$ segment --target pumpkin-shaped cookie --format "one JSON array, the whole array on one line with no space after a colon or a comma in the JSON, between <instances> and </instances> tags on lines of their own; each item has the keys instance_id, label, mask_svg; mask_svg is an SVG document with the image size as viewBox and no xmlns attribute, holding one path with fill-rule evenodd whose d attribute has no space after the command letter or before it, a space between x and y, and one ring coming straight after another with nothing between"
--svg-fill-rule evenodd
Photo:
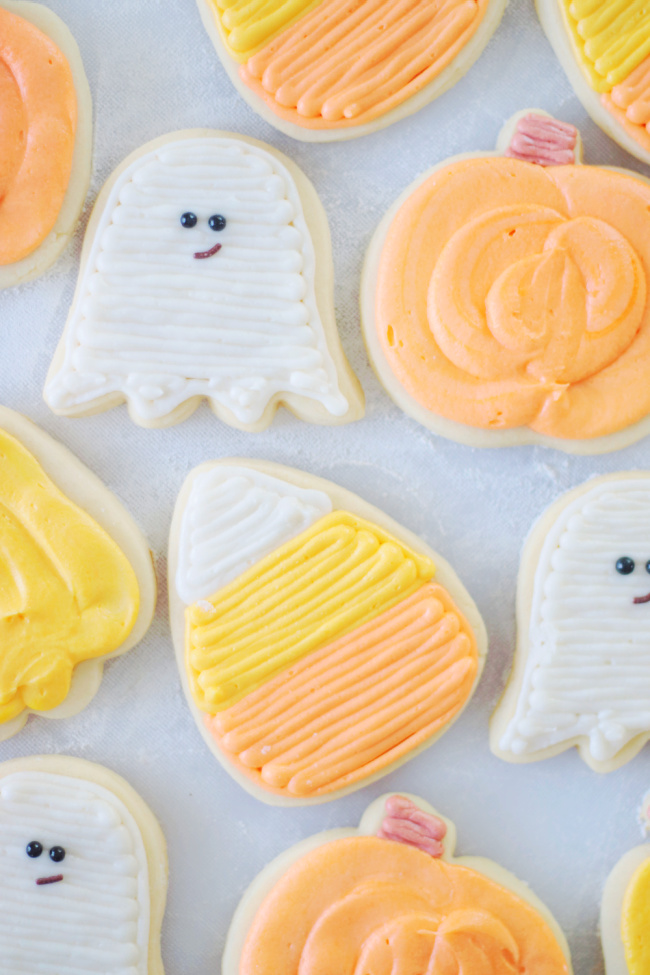
<instances>
[{"instance_id":1,"label":"pumpkin-shaped cookie","mask_svg":"<svg viewBox=\"0 0 650 975\"><path fill-rule=\"evenodd\" d=\"M441 163L406 190L381 223L368 250L362 285L362 315L365 340L375 372L398 405L439 435L480 447L539 442L575 453L598 453L627 445L650 432L650 386L646 380L650 364L650 183L635 173L580 164L581 147L577 130L540 112L524 112L512 119L500 136L500 152L470 154Z\"/></svg>"},{"instance_id":2,"label":"pumpkin-shaped cookie","mask_svg":"<svg viewBox=\"0 0 650 975\"><path fill-rule=\"evenodd\" d=\"M67 756L49 755L24 758L0 763L0 954L4 973L96 975L164 975L160 946L160 934L167 890L167 857L164 837L151 810L124 779L100 765Z\"/></svg>"},{"instance_id":3,"label":"pumpkin-shaped cookie","mask_svg":"<svg viewBox=\"0 0 650 975\"><path fill-rule=\"evenodd\" d=\"M31 712L52 718L65 718L85 708L99 688L105 659L125 653L141 639L151 622L155 599L155 577L147 544L130 516L103 484L68 451L20 415L0 407L0 675L0 741L21 730Z\"/></svg>"},{"instance_id":4,"label":"pumpkin-shaped cookie","mask_svg":"<svg viewBox=\"0 0 650 975\"><path fill-rule=\"evenodd\" d=\"M590 0L535 0L542 25L578 97L595 122L613 139L629 152L645 163L650 164L650 8L641 0L599 0L595 3Z\"/></svg>"},{"instance_id":5,"label":"pumpkin-shaped cookie","mask_svg":"<svg viewBox=\"0 0 650 975\"><path fill-rule=\"evenodd\" d=\"M204 464L189 475L177 502L170 538L170 604L172 632L185 691L194 718L212 752L243 787L268 803L313 803L337 797L383 775L429 745L449 727L469 701L480 676L486 652L486 635L478 611L451 568L420 540L355 495L327 481L270 462L233 460Z\"/></svg>"},{"instance_id":6,"label":"pumpkin-shaped cookie","mask_svg":"<svg viewBox=\"0 0 650 975\"><path fill-rule=\"evenodd\" d=\"M21 0L0 0L0 289L24 282L39 275L56 260L70 239L86 196L90 174L92 139L92 117L90 93L78 48L66 26L46 6Z\"/></svg>"},{"instance_id":7,"label":"pumpkin-shaped cookie","mask_svg":"<svg viewBox=\"0 0 650 975\"><path fill-rule=\"evenodd\" d=\"M314 975L331 972L359 975L466 973L470 975L510 975L514 972L533 972L537 975L569 975L571 968L567 943L555 919L528 887L507 871L484 857L454 857L455 826L419 797L389 794L376 799L364 814L358 829L340 828L317 834L282 854L251 883L234 916L224 950L222 975Z\"/></svg>"},{"instance_id":8,"label":"pumpkin-shaped cookie","mask_svg":"<svg viewBox=\"0 0 650 975\"><path fill-rule=\"evenodd\" d=\"M241 95L262 117L282 131L300 140L321 141L349 138L381 128L417 110L453 85L477 59L500 21L506 0L293 0L197 0L201 15L222 63Z\"/></svg>"},{"instance_id":9,"label":"pumpkin-shaped cookie","mask_svg":"<svg viewBox=\"0 0 650 975\"><path fill-rule=\"evenodd\" d=\"M363 393L345 358L337 331L334 307L332 254L327 219L313 185L289 159L263 143L234 134L210 130L190 130L155 139L134 153L116 170L98 197L86 234L76 294L46 382L44 398L56 413L70 417L100 412L126 401L132 420L145 427L164 426L185 420L205 398L221 420L243 430L261 430L270 424L280 404L309 422L335 424L349 422L363 415Z\"/></svg>"}]
</instances>

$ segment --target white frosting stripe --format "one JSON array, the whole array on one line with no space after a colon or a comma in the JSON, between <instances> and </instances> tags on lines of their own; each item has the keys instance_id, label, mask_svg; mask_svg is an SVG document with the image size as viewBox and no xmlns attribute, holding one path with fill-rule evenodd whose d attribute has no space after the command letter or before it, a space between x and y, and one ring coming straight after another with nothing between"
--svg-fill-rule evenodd
<instances>
[{"instance_id":1,"label":"white frosting stripe","mask_svg":"<svg viewBox=\"0 0 650 975\"><path fill-rule=\"evenodd\" d=\"M343 416L349 405L339 389L336 367L329 352L315 297L315 257L299 194L290 174L273 154L237 139L211 137L180 140L141 156L119 177L110 194L83 272L79 299L68 323L63 364L46 388L46 399L56 409L72 409L114 393L123 393L144 420L157 421L194 396L205 396L230 410L241 423L256 423L275 394L296 393L321 403L332 416ZM223 231L211 231L207 220L217 213L227 220ZM193 253L207 251L218 242L223 246L213 257L196 261ZM180 225L181 214L194 213L199 221L190 229Z\"/></svg>"},{"instance_id":2,"label":"white frosting stripe","mask_svg":"<svg viewBox=\"0 0 650 975\"><path fill-rule=\"evenodd\" d=\"M650 594L650 576L645 567L650 558L650 477L604 481L566 506L548 534L535 572L525 674L515 712L501 743L501 748L520 756L587 735L592 757L601 762L610 760L638 733L650 730L650 603L634 604L634 598ZM616 571L616 561L625 555L634 560L635 570L625 576Z\"/></svg>"},{"instance_id":3,"label":"white frosting stripe","mask_svg":"<svg viewBox=\"0 0 650 975\"><path fill-rule=\"evenodd\" d=\"M148 975L149 885L146 855L140 831L128 810L113 793L89 781L43 772L17 772L0 780L0 971L8 975ZM30 859L25 848L32 840L43 844L41 856ZM48 851L56 845L65 848L65 858L58 863L51 860ZM61 882L38 886L35 879L63 874Z\"/></svg>"},{"instance_id":4,"label":"white frosting stripe","mask_svg":"<svg viewBox=\"0 0 650 975\"><path fill-rule=\"evenodd\" d=\"M311 526L315 521L332 511L332 503L328 495L321 491L301 488L283 480L246 467L217 465L196 475L182 518L179 542L179 557L176 585L180 598L188 604L210 596L260 559Z\"/></svg>"}]
</instances>

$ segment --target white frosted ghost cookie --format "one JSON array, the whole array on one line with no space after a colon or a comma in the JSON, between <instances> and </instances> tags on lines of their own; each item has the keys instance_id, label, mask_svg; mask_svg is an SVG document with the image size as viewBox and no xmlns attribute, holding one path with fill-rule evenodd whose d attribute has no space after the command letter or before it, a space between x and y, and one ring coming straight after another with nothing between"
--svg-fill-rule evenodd
<instances>
[{"instance_id":1,"label":"white frosted ghost cookie","mask_svg":"<svg viewBox=\"0 0 650 975\"><path fill-rule=\"evenodd\" d=\"M246 891L233 917L223 956L221 975L312 975L329 972L369 975L461 972L465 975L512 975L513 971L538 975L567 975L572 971L568 946L556 920L528 886L496 863L479 856L454 857L456 833L454 825L418 796L387 794L375 800L364 813L358 828L337 828L308 838L279 856L263 870Z\"/></svg>"},{"instance_id":2,"label":"white frosted ghost cookie","mask_svg":"<svg viewBox=\"0 0 650 975\"><path fill-rule=\"evenodd\" d=\"M471 153L438 163L406 189L380 223L368 249L361 284L362 327L370 361L382 385L401 409L438 435L475 447L497 447L534 443L574 453L592 454L615 450L635 442L650 433L650 387L645 378L650 359L650 305L647 300L650 271L650 181L634 172L582 164L582 143L577 129L539 110L526 110L509 119L499 136L496 152Z\"/></svg>"},{"instance_id":3,"label":"white frosted ghost cookie","mask_svg":"<svg viewBox=\"0 0 650 975\"><path fill-rule=\"evenodd\" d=\"M220 419L243 430L259 430L268 426L281 403L303 420L337 425L363 416L363 393L341 349L334 313L331 246L326 216L311 183L291 161L266 144L237 135L210 130L177 132L143 146L118 168L99 195L87 230L78 285L66 326L46 380L45 400L56 413L68 416L95 414L126 401L132 420L143 426L164 426L185 420L205 397Z\"/></svg>"},{"instance_id":4,"label":"white frosted ghost cookie","mask_svg":"<svg viewBox=\"0 0 650 975\"><path fill-rule=\"evenodd\" d=\"M537 11L544 30L576 94L591 117L612 139L641 161L650 164L650 9L640 0L536 0Z\"/></svg>"},{"instance_id":5,"label":"white frosted ghost cookie","mask_svg":"<svg viewBox=\"0 0 650 975\"><path fill-rule=\"evenodd\" d=\"M150 625L155 604L156 586L150 550L136 524L114 495L70 452L22 416L0 406L0 676L0 741L20 731L31 712L50 718L66 718L82 710L98 691L105 659L125 653L139 642Z\"/></svg>"},{"instance_id":6,"label":"white frosted ghost cookie","mask_svg":"<svg viewBox=\"0 0 650 975\"><path fill-rule=\"evenodd\" d=\"M0 0L0 290L34 279L55 262L71 238L85 199L90 178L92 147L92 108L90 91L77 44L65 24L46 6L22 0Z\"/></svg>"},{"instance_id":7,"label":"white frosted ghost cookie","mask_svg":"<svg viewBox=\"0 0 650 975\"><path fill-rule=\"evenodd\" d=\"M650 970L650 844L646 843L631 850L622 857L607 879L602 898L600 924L606 975L646 975ZM650 792L644 798L641 809L640 818L646 834L650 820Z\"/></svg>"},{"instance_id":8,"label":"white frosted ghost cookie","mask_svg":"<svg viewBox=\"0 0 650 975\"><path fill-rule=\"evenodd\" d=\"M373 132L415 112L453 86L479 57L501 20L507 0L293 0L197 0L201 16L221 62L237 90L251 107L269 123L295 139L314 142L347 139Z\"/></svg>"},{"instance_id":9,"label":"white frosted ghost cookie","mask_svg":"<svg viewBox=\"0 0 650 975\"><path fill-rule=\"evenodd\" d=\"M10 975L164 975L160 949L160 934L167 890L167 857L164 836L151 810L124 779L100 765L67 756L36 756L0 763L0 967Z\"/></svg>"},{"instance_id":10,"label":"white frosted ghost cookie","mask_svg":"<svg viewBox=\"0 0 650 975\"><path fill-rule=\"evenodd\" d=\"M509 761L524 762L547 758L576 745L582 759L594 770L607 773L632 759L650 738L650 682L647 659L650 642L650 472L628 472L597 477L560 497L534 525L522 552L517 597L517 647L509 683L491 721L490 737L493 753Z\"/></svg>"},{"instance_id":11,"label":"white frosted ghost cookie","mask_svg":"<svg viewBox=\"0 0 650 975\"><path fill-rule=\"evenodd\" d=\"M270 804L306 804L330 800L379 778L433 743L461 713L477 687L487 650L487 636L478 610L450 566L414 535L357 496L328 481L270 462L234 459L202 464L189 475L179 496L171 528L169 558L171 628L182 681L191 712L209 748L224 767L247 791Z\"/></svg>"}]
</instances>

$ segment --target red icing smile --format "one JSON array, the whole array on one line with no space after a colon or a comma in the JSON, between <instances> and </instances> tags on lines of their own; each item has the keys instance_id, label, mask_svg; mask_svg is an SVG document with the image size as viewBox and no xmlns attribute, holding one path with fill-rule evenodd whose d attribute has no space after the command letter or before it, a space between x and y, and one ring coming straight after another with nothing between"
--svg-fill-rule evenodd
<instances>
[{"instance_id":1,"label":"red icing smile","mask_svg":"<svg viewBox=\"0 0 650 975\"><path fill-rule=\"evenodd\" d=\"M205 259L210 257L216 254L221 249L222 245L218 243L213 246L213 247L206 251L202 252L198 252L194 253L194 259Z\"/></svg>"},{"instance_id":2,"label":"red icing smile","mask_svg":"<svg viewBox=\"0 0 650 975\"><path fill-rule=\"evenodd\" d=\"M63 875L59 874L48 877L36 878L36 885L46 885L55 883L59 882L63 880Z\"/></svg>"},{"instance_id":3,"label":"red icing smile","mask_svg":"<svg viewBox=\"0 0 650 975\"><path fill-rule=\"evenodd\" d=\"M642 596L634 597L633 602L635 604L642 604L650 602L650 593L646 594L648 595Z\"/></svg>"}]
</instances>

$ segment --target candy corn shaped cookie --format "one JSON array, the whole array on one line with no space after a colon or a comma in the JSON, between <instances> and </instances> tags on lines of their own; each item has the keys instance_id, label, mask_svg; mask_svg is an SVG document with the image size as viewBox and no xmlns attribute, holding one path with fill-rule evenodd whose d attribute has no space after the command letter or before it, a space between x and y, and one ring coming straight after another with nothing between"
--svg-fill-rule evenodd
<instances>
[{"instance_id":1,"label":"candy corn shaped cookie","mask_svg":"<svg viewBox=\"0 0 650 975\"><path fill-rule=\"evenodd\" d=\"M578 97L595 122L616 142L643 162L650 164L650 8L641 0L535 0L542 25Z\"/></svg>"},{"instance_id":2,"label":"candy corn shaped cookie","mask_svg":"<svg viewBox=\"0 0 650 975\"><path fill-rule=\"evenodd\" d=\"M102 766L75 758L49 755L18 759L0 764L0 914L0 955L4 972L50 975L75 972L81 975L164 975L160 949L160 934L167 889L167 857L164 837L151 810L125 780Z\"/></svg>"},{"instance_id":3,"label":"candy corn shaped cookie","mask_svg":"<svg viewBox=\"0 0 650 975\"><path fill-rule=\"evenodd\" d=\"M325 801L380 777L433 742L457 718L476 688L486 652L486 635L478 611L451 568L416 537L356 496L327 481L270 462L231 460L204 464L189 475L177 502L170 540L170 601L173 638L188 702L202 735L223 766L248 790L264 801L278 804Z\"/></svg>"},{"instance_id":4,"label":"candy corn shaped cookie","mask_svg":"<svg viewBox=\"0 0 650 975\"><path fill-rule=\"evenodd\" d=\"M39 275L56 260L69 241L85 199L90 175L92 140L92 116L90 92L77 45L68 29L57 16L44 6L22 0L0 0L0 290L29 280Z\"/></svg>"},{"instance_id":5,"label":"candy corn shaped cookie","mask_svg":"<svg viewBox=\"0 0 650 975\"><path fill-rule=\"evenodd\" d=\"M471 67L496 29L506 5L502 0L297 0L197 0L202 18L222 63L242 97L271 124L295 138L313 142L350 138L381 128L420 108L449 88Z\"/></svg>"},{"instance_id":6,"label":"candy corn shaped cookie","mask_svg":"<svg viewBox=\"0 0 650 975\"><path fill-rule=\"evenodd\" d=\"M141 639L151 622L155 600L155 580L149 548L131 517L107 488L64 447L57 443L22 416L0 407L0 672L0 741L21 730L30 713L61 719L77 713L91 701L101 681L104 659L125 653Z\"/></svg>"},{"instance_id":7,"label":"candy corn shaped cookie","mask_svg":"<svg viewBox=\"0 0 650 975\"><path fill-rule=\"evenodd\" d=\"M367 809L358 828L339 828L312 836L280 855L252 882L233 917L223 957L222 975L314 975L325 972L386 973L466 973L472 975L509 975L513 972L533 972L545 975L569 975L571 968L567 943L555 919L526 885L494 862L481 857L454 857L455 826L417 796L388 794L377 799Z\"/></svg>"},{"instance_id":8,"label":"candy corn shaped cookie","mask_svg":"<svg viewBox=\"0 0 650 975\"><path fill-rule=\"evenodd\" d=\"M648 648L650 644L650 473L637 471L611 474L590 480L559 498L534 525L522 553L517 596L517 646L511 678L491 721L491 746L496 755L515 763L548 758L576 745L583 760L596 771L609 772L633 758L650 738L650 680L648 674Z\"/></svg>"},{"instance_id":9,"label":"candy corn shaped cookie","mask_svg":"<svg viewBox=\"0 0 650 975\"><path fill-rule=\"evenodd\" d=\"M650 365L650 183L635 173L582 164L578 130L539 111L525 111L512 118L501 134L496 152L467 154L437 165L404 192L379 225L366 256L361 295L363 328L370 359L382 384L400 407L435 433L476 447L537 443L576 453L596 453L618 449L650 433L650 385L645 381Z\"/></svg>"},{"instance_id":10,"label":"candy corn shaped cookie","mask_svg":"<svg viewBox=\"0 0 650 975\"><path fill-rule=\"evenodd\" d=\"M64 332L47 377L44 398L56 413L68 416L88 415L126 402L132 419L143 426L163 426L185 420L205 398L222 421L249 431L267 427L281 403L305 421L340 425L363 415L363 393L343 354L334 315L332 256L327 219L313 186L291 161L265 144L237 135L207 129L172 134L143 146L120 166L99 195L86 234L77 289Z\"/></svg>"}]
</instances>

